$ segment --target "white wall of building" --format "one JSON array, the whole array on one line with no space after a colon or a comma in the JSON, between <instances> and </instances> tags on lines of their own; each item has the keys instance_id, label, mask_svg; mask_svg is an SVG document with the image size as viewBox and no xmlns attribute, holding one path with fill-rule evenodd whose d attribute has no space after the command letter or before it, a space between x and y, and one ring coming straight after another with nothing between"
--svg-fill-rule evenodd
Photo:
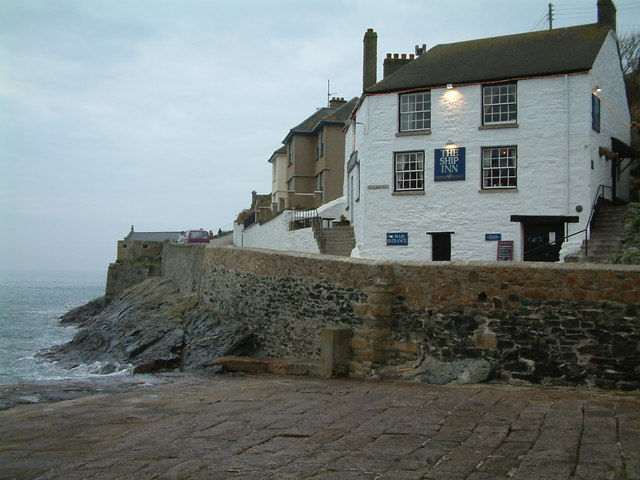
<instances>
[{"instance_id":1,"label":"white wall of building","mask_svg":"<svg viewBox=\"0 0 640 480\"><path fill-rule=\"evenodd\" d=\"M625 92L625 88L621 64L610 60L617 55L617 45L615 35L611 31L596 60L592 72L592 90L597 86L603 90L597 94L601 101L601 130L599 134L592 131L592 143L594 155L595 168L592 176L593 198L599 185L604 184L610 185L610 171L611 162L597 156L598 146L611 147L611 137L615 137L630 145L630 116L626 96L620 94ZM629 178L627 169L626 175L621 176L617 193L618 197L629 201Z\"/></svg>"},{"instance_id":2,"label":"white wall of building","mask_svg":"<svg viewBox=\"0 0 640 480\"><path fill-rule=\"evenodd\" d=\"M356 255L368 258L430 260L432 248L430 232L452 232L451 260L496 260L497 242L484 240L487 233L500 233L503 240L514 240L514 260L522 260L522 239L521 224L510 220L511 215L544 215L579 216L579 223L570 225L570 232L585 228L594 194L593 181L608 183L605 162L597 156L597 145L610 145L610 136L616 136L628 143L628 128L614 123L603 105L601 134L591 131L591 94L597 81L604 90L610 88L611 103L617 111L627 112L621 73L610 68L616 42L611 35L594 67L594 73L518 80L518 128L481 129L481 85L431 89L432 129L430 134L400 136L396 134L398 121L398 93L366 96L346 136L346 159L351 153L353 128L359 164L345 179L345 191L360 178L359 201L353 201L347 196L356 236ZM518 146L518 189L481 190L481 148ZM418 193L394 193L394 152L421 150L425 153L425 190ZM434 181L434 149L444 148L450 140L466 150L466 177L464 181ZM408 232L409 246L386 246L386 233ZM577 249L582 241L580 236L566 246ZM582 212L575 211L581 205Z\"/></svg>"},{"instance_id":3,"label":"white wall of building","mask_svg":"<svg viewBox=\"0 0 640 480\"><path fill-rule=\"evenodd\" d=\"M279 205L282 203L287 196L287 190L286 186L287 178L287 154L282 154L274 153L270 160L269 160L272 166L272 188L271 199L272 203Z\"/></svg>"},{"instance_id":4,"label":"white wall of building","mask_svg":"<svg viewBox=\"0 0 640 480\"><path fill-rule=\"evenodd\" d=\"M289 222L293 211L287 210L263 224L255 223L246 228L240 224L234 223L233 244L237 246L272 249L301 252L320 253L311 228L307 228L289 231Z\"/></svg>"}]
</instances>

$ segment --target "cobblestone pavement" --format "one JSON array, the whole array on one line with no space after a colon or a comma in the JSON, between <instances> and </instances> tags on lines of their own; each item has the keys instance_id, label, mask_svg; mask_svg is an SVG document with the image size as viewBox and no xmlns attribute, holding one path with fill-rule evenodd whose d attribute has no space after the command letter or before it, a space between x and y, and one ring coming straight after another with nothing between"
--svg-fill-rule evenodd
<instances>
[{"instance_id":1,"label":"cobblestone pavement","mask_svg":"<svg viewBox=\"0 0 640 480\"><path fill-rule=\"evenodd\" d=\"M0 479L125 479L129 480L218 479L334 479L347 480L436 479L443 480L554 479L640 479L640 398L637 394L552 388L500 386L441 386L269 376L242 377L218 376L209 378L178 376L160 383L137 381L124 389L99 389L75 398L28 404L35 395L21 397L22 404L0 412Z\"/></svg>"}]
</instances>

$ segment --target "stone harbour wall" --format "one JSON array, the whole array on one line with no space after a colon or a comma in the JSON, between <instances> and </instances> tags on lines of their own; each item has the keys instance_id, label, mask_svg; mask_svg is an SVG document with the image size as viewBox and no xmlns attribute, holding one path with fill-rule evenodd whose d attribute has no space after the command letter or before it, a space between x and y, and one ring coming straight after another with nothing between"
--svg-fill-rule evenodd
<instances>
[{"instance_id":1,"label":"stone harbour wall","mask_svg":"<svg viewBox=\"0 0 640 480\"><path fill-rule=\"evenodd\" d=\"M251 329L264 355L289 358L318 359L321 328L346 324L353 330L351 371L354 376L376 375L383 378L405 376L434 361L446 363L472 359L489 362L494 377L548 384L593 385L604 388L640 389L640 267L629 266L503 262L393 262L244 248L209 246L205 248L168 244L163 254L163 274L175 282L184 293L197 295L216 313Z\"/></svg>"},{"instance_id":2,"label":"stone harbour wall","mask_svg":"<svg viewBox=\"0 0 640 480\"><path fill-rule=\"evenodd\" d=\"M105 297L110 299L127 289L143 281L148 278L150 274L151 266L143 264L133 264L111 263L108 268L105 292Z\"/></svg>"}]
</instances>

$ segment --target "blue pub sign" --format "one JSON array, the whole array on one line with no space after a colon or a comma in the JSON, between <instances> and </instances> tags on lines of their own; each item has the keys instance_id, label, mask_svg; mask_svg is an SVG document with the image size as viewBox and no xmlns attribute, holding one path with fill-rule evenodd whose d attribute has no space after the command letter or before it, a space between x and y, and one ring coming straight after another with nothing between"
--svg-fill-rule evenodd
<instances>
[{"instance_id":1,"label":"blue pub sign","mask_svg":"<svg viewBox=\"0 0 640 480\"><path fill-rule=\"evenodd\" d=\"M408 245L408 232L398 232L394 233L386 233L386 246L401 246Z\"/></svg>"},{"instance_id":2,"label":"blue pub sign","mask_svg":"<svg viewBox=\"0 0 640 480\"><path fill-rule=\"evenodd\" d=\"M453 148L435 149L434 160L434 181L450 181L465 180L465 147L451 147Z\"/></svg>"}]
</instances>

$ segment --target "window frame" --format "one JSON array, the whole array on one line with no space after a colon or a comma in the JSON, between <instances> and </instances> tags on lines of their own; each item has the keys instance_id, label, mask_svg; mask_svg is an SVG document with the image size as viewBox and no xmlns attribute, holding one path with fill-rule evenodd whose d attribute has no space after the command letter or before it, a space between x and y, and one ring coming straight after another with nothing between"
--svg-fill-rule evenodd
<instances>
[{"instance_id":1,"label":"window frame","mask_svg":"<svg viewBox=\"0 0 640 480\"><path fill-rule=\"evenodd\" d=\"M410 151L406 151L394 152L393 157L393 164L394 176L393 178L394 192L417 192L425 190L425 150L412 150ZM399 157L404 157L411 155L417 155L421 156L422 168L406 169L399 170L398 165ZM410 183L413 182L421 182L420 186L405 188L399 188L400 183ZM417 178L399 179L399 175L414 174L412 173L417 173L421 174L421 178ZM404 162L406 164L417 163L420 159L411 160L410 158Z\"/></svg>"},{"instance_id":2,"label":"window frame","mask_svg":"<svg viewBox=\"0 0 640 480\"><path fill-rule=\"evenodd\" d=\"M481 94L482 98L482 108L481 113L483 126L508 125L513 125L517 124L518 118L518 93L517 82L503 82L505 83L486 84L482 86ZM500 91L491 94L491 98L498 97L497 102L486 103L487 95L485 91L506 88L513 88L513 92L508 91L504 93ZM487 116L492 117L497 115L499 120L487 120ZM507 95L506 101L502 102L500 96ZM514 95L514 101L509 101L508 95ZM500 119L505 113L509 117L505 120ZM512 104L514 107L513 111L509 108ZM502 111L506 106L506 112ZM492 110L487 112L488 107ZM514 118L510 118L512 113Z\"/></svg>"},{"instance_id":3,"label":"window frame","mask_svg":"<svg viewBox=\"0 0 640 480\"><path fill-rule=\"evenodd\" d=\"M480 165L481 170L480 174L481 190L487 191L504 190L513 190L518 188L518 149L517 145L506 145L504 146L489 146L481 148ZM497 161L497 165L490 165L485 168L485 152L489 151L497 152L498 156L488 158L492 163ZM484 176L486 172L496 172L499 174L488 177ZM500 160L506 160L507 165L500 165ZM513 165L507 164L511 160L513 161ZM507 171L504 175L502 173L503 169ZM487 186L487 180L492 184ZM501 152L506 149L508 152Z\"/></svg>"},{"instance_id":4,"label":"window frame","mask_svg":"<svg viewBox=\"0 0 640 480\"><path fill-rule=\"evenodd\" d=\"M398 131L401 133L420 132L431 131L432 109L431 90L424 90L424 91L399 94L398 105ZM416 109L403 111L404 105L412 105L409 101L405 101L405 99L416 98L419 96L425 96L429 97L426 101L424 98L420 101L413 102L413 105L424 104L428 105L428 108L420 110ZM427 118L416 119L415 116L421 114L427 114ZM420 129L416 126L418 122L425 122L427 125L423 123ZM414 115L414 118L407 118L405 121L405 117L409 117ZM413 128L409 127L408 124L413 124ZM402 127L406 123L408 127Z\"/></svg>"},{"instance_id":5,"label":"window frame","mask_svg":"<svg viewBox=\"0 0 640 480\"><path fill-rule=\"evenodd\" d=\"M324 184L325 180L324 175L324 170L320 172L315 176L315 193L318 194L319 192L319 199L322 203L324 200Z\"/></svg>"},{"instance_id":6,"label":"window frame","mask_svg":"<svg viewBox=\"0 0 640 480\"><path fill-rule=\"evenodd\" d=\"M322 157L324 156L325 151L324 132L324 128L321 128L318 133L317 135L316 156L316 160L318 160Z\"/></svg>"},{"instance_id":7,"label":"window frame","mask_svg":"<svg viewBox=\"0 0 640 480\"><path fill-rule=\"evenodd\" d=\"M592 111L592 128L595 132L600 133L601 131L601 101L597 94L592 93L592 105L591 103Z\"/></svg>"},{"instance_id":8,"label":"window frame","mask_svg":"<svg viewBox=\"0 0 640 480\"><path fill-rule=\"evenodd\" d=\"M291 141L288 146L288 161L287 165L289 166L293 165L294 161L294 143L295 142Z\"/></svg>"}]
</instances>

